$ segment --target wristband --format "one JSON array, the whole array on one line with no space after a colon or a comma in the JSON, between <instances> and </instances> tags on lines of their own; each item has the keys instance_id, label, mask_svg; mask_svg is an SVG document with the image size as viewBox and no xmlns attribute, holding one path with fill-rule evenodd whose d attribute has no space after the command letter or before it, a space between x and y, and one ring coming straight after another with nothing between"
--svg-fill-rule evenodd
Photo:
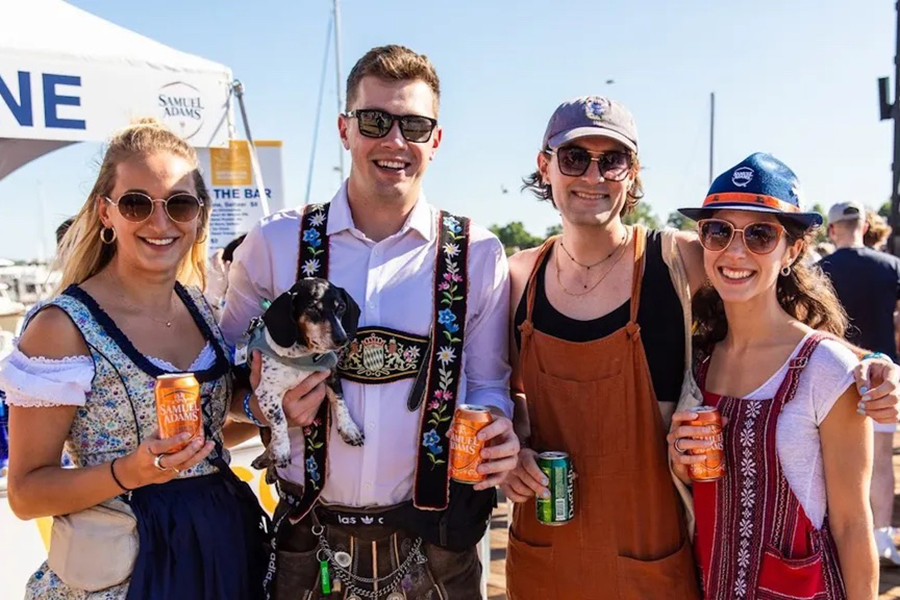
<instances>
[{"instance_id":1,"label":"wristband","mask_svg":"<svg viewBox=\"0 0 900 600\"><path fill-rule=\"evenodd\" d=\"M109 463L110 467L110 472L116 484L124 491L128 492L133 491L133 488L129 488L123 485L118 478L115 472L114 467L115 462L120 458L116 457Z\"/></svg>"},{"instance_id":2,"label":"wristband","mask_svg":"<svg viewBox=\"0 0 900 600\"><path fill-rule=\"evenodd\" d=\"M888 362L894 362L885 353L879 352L872 352L867 354L860 359L860 362L870 359L880 359L884 360Z\"/></svg>"},{"instance_id":3,"label":"wristband","mask_svg":"<svg viewBox=\"0 0 900 600\"><path fill-rule=\"evenodd\" d=\"M266 425L259 420L252 411L250 404L250 400L253 393L252 390L245 395L243 402L243 409L245 414L252 423L261 428L267 427Z\"/></svg>"}]
</instances>

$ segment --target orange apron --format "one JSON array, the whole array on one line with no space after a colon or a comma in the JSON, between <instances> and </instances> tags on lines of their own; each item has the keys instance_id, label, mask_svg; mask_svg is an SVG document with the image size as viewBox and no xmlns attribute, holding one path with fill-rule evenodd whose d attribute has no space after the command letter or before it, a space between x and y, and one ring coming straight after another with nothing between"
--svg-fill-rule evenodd
<instances>
[{"instance_id":1,"label":"orange apron","mask_svg":"<svg viewBox=\"0 0 900 600\"><path fill-rule=\"evenodd\" d=\"M569 342L535 330L532 323L536 274L554 240L549 240L542 246L527 288L527 316L521 327L520 365L531 426L531 447L537 451L564 451L570 454L575 472L575 518L562 526L546 526L536 520L534 499L515 506L507 556L507 592L509 600L549 600L554 599L691 600L700 598L695 565L687 536L680 502L669 471L664 427L652 384L637 320L644 263L645 230L638 225L634 238L634 271L629 324L604 338L589 342Z\"/></svg>"}]
</instances>

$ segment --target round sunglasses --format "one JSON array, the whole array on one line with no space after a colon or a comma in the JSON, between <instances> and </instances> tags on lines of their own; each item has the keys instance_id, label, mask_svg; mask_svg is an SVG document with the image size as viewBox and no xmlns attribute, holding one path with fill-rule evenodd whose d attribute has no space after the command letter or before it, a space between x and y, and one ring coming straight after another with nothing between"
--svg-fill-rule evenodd
<instances>
[{"instance_id":1,"label":"round sunglasses","mask_svg":"<svg viewBox=\"0 0 900 600\"><path fill-rule=\"evenodd\" d=\"M737 228L730 222L719 219L706 219L698 221L698 229L700 244L707 250L713 252L721 252L728 248L732 242L737 232L742 233L744 245L750 252L759 255L765 255L771 253L777 246L785 230L780 224L768 222L757 222L751 223L742 228Z\"/></svg>"},{"instance_id":2,"label":"round sunglasses","mask_svg":"<svg viewBox=\"0 0 900 600\"><path fill-rule=\"evenodd\" d=\"M424 143L430 141L433 131L437 125L437 120L428 117L416 115L395 115L385 111L376 109L362 109L349 111L344 115L349 118L356 118L360 133L364 136L372 138L383 138L390 132L395 121L399 122L400 132L405 140L415 143Z\"/></svg>"},{"instance_id":3,"label":"round sunglasses","mask_svg":"<svg viewBox=\"0 0 900 600\"><path fill-rule=\"evenodd\" d=\"M579 146L565 146L554 150L544 150L547 155L556 155L559 170L564 175L572 177L581 177L586 173L592 162L597 162L600 173L604 180L616 182L624 180L630 172L633 162L633 158L631 152L617 151L612 151L593 153Z\"/></svg>"},{"instance_id":4,"label":"round sunglasses","mask_svg":"<svg viewBox=\"0 0 900 600\"><path fill-rule=\"evenodd\" d=\"M180 223L189 223L198 217L204 204L202 200L191 194L182 192L176 193L165 199L152 199L149 195L139 192L127 192L114 201L108 197L103 198L117 208L122 217L131 222L140 223L150 218L157 202L162 203L166 213L171 220Z\"/></svg>"}]
</instances>

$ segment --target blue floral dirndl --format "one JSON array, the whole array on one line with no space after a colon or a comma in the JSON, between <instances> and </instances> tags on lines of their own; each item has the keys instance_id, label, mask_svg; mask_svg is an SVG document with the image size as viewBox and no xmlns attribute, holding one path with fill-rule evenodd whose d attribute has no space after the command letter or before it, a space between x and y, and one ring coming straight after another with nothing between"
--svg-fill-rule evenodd
<instances>
[{"instance_id":1,"label":"blue floral dirndl","mask_svg":"<svg viewBox=\"0 0 900 600\"><path fill-rule=\"evenodd\" d=\"M142 486L123 497L131 506L137 520L139 547L131 578L119 586L93 593L70 589L44 564L29 583L29 598L144 600L254 600L261 598L266 556L266 517L249 486L234 475L227 463L230 458L222 443L221 433L232 391L225 342L207 304L198 291L177 285L176 291L217 356L212 367L194 373L200 384L206 439L215 441L215 448L209 457L165 484ZM139 353L125 335L89 294L73 285L50 303L66 311L83 335L95 365L95 377L85 406L78 409L65 447L79 467L100 464L133 451L157 426L154 391L155 378L167 372Z\"/></svg>"}]
</instances>

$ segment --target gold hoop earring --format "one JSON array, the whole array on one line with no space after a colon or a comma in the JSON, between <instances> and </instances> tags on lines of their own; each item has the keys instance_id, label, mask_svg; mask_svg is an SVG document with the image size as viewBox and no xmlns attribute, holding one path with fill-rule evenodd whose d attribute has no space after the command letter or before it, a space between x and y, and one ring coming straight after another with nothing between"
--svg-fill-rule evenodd
<instances>
[{"instance_id":1,"label":"gold hoop earring","mask_svg":"<svg viewBox=\"0 0 900 600\"><path fill-rule=\"evenodd\" d=\"M113 227L102 227L100 231L100 236L101 242L107 245L111 245L116 241L117 237L117 233ZM111 238L107 239L107 234L108 230L112 232Z\"/></svg>"}]
</instances>

